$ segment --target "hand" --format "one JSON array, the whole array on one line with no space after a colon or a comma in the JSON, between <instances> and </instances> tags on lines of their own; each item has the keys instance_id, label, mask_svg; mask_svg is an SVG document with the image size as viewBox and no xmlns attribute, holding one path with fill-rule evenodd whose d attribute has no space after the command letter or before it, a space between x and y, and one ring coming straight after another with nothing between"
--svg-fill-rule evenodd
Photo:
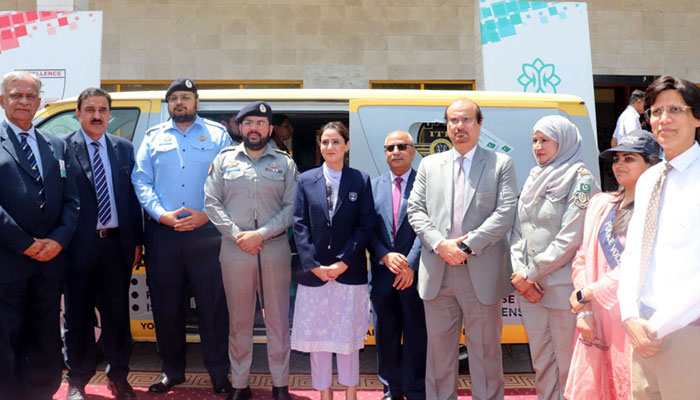
<instances>
[{"instance_id":1,"label":"hand","mask_svg":"<svg viewBox=\"0 0 700 400\"><path fill-rule=\"evenodd\" d=\"M583 303L578 302L576 294L577 290L574 290L571 294L569 300L572 311L572 313L577 313L584 307ZM582 290L583 292L584 299L591 300L594 296L592 291L586 288Z\"/></svg>"},{"instance_id":2,"label":"hand","mask_svg":"<svg viewBox=\"0 0 700 400\"><path fill-rule=\"evenodd\" d=\"M197 210L190 209L185 207L180 208L180 212L185 212L190 214L189 216L182 218L178 219L176 223L173 226L174 230L180 232L191 231L200 227L209 222L209 218L204 212Z\"/></svg>"},{"instance_id":3,"label":"hand","mask_svg":"<svg viewBox=\"0 0 700 400\"><path fill-rule=\"evenodd\" d=\"M388 252L381 260L383 263L390 271L396 275L398 275L405 271L406 269L410 269L407 258L403 254L396 252Z\"/></svg>"},{"instance_id":4,"label":"hand","mask_svg":"<svg viewBox=\"0 0 700 400\"><path fill-rule=\"evenodd\" d=\"M415 271L413 269L409 268L396 276L392 286L398 290L403 290L411 286L413 283L415 275Z\"/></svg>"},{"instance_id":5,"label":"hand","mask_svg":"<svg viewBox=\"0 0 700 400\"><path fill-rule=\"evenodd\" d=\"M32 257L34 259L38 261L44 262L49 261L58 255L63 248L61 244L52 239L46 239L35 239L45 244L44 245L40 252Z\"/></svg>"},{"instance_id":6,"label":"hand","mask_svg":"<svg viewBox=\"0 0 700 400\"><path fill-rule=\"evenodd\" d=\"M318 266L320 267L316 267L311 270L318 278L325 282L330 281L335 279L333 279L328 277L328 273L329 269L327 266Z\"/></svg>"},{"instance_id":7,"label":"hand","mask_svg":"<svg viewBox=\"0 0 700 400\"><path fill-rule=\"evenodd\" d=\"M135 248L134 256L134 260L132 265L132 269L135 268L141 259L142 254L143 250L141 245L137 245Z\"/></svg>"},{"instance_id":8,"label":"hand","mask_svg":"<svg viewBox=\"0 0 700 400\"><path fill-rule=\"evenodd\" d=\"M529 287L522 295L528 302L535 303L539 302L542 298L544 293L539 287L536 283Z\"/></svg>"},{"instance_id":9,"label":"hand","mask_svg":"<svg viewBox=\"0 0 700 400\"><path fill-rule=\"evenodd\" d=\"M577 318L576 326L579 331L584 340L594 341L596 336L596 330L595 319L593 315L588 315L582 318Z\"/></svg>"},{"instance_id":10,"label":"hand","mask_svg":"<svg viewBox=\"0 0 700 400\"><path fill-rule=\"evenodd\" d=\"M445 239L438 245L436 249L442 259L449 265L454 266L461 265L465 263L468 257L466 253L459 249L459 243L467 239L467 235L454 239Z\"/></svg>"},{"instance_id":11,"label":"hand","mask_svg":"<svg viewBox=\"0 0 700 400\"><path fill-rule=\"evenodd\" d=\"M327 275L329 279L334 280L348 269L348 267L346 263L342 261L340 261L324 268L328 268Z\"/></svg>"},{"instance_id":12,"label":"hand","mask_svg":"<svg viewBox=\"0 0 700 400\"><path fill-rule=\"evenodd\" d=\"M173 211L163 213L159 218L159 223L170 227L174 227L178 222L178 217L176 217L186 209L182 206L181 208Z\"/></svg>"},{"instance_id":13,"label":"hand","mask_svg":"<svg viewBox=\"0 0 700 400\"><path fill-rule=\"evenodd\" d=\"M536 283L526 278L525 272L514 272L511 276L511 282L512 284L518 292L520 294L524 296L527 291Z\"/></svg>"},{"instance_id":14,"label":"hand","mask_svg":"<svg viewBox=\"0 0 700 400\"><path fill-rule=\"evenodd\" d=\"M663 339L656 339L656 333L650 326L648 321L640 318L628 318L623 323L625 327L633 349L643 357L648 358L654 356L660 349L663 343Z\"/></svg>"},{"instance_id":15,"label":"hand","mask_svg":"<svg viewBox=\"0 0 700 400\"><path fill-rule=\"evenodd\" d=\"M34 239L34 242L22 253L25 255L31 257L29 258L34 258L43 248L46 244L44 242L39 240L40 239Z\"/></svg>"},{"instance_id":16,"label":"hand","mask_svg":"<svg viewBox=\"0 0 700 400\"><path fill-rule=\"evenodd\" d=\"M243 251L250 254L255 255L262 251L264 239L260 233L256 231L247 231L236 234L236 245Z\"/></svg>"}]
</instances>

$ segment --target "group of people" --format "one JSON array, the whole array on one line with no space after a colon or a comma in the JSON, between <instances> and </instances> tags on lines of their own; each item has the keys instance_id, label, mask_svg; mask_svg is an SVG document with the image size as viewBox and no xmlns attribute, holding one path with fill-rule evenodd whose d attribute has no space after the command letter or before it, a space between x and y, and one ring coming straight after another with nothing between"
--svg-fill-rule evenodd
<instances>
[{"instance_id":1,"label":"group of people","mask_svg":"<svg viewBox=\"0 0 700 400\"><path fill-rule=\"evenodd\" d=\"M453 149L423 158L417 171L411 167L416 150L409 132L390 131L383 147L390 172L374 178L344 164L351 137L342 122L329 122L319 129L316 140L324 164L300 174L283 145L293 127L261 100L244 106L234 117L240 143L233 145L226 127L198 116L197 86L191 79L178 79L170 84L165 97L171 119L148 130L136 153L129 142L106 133L112 98L103 90L89 87L80 94L75 112L81 128L61 140L31 125L40 101L41 81L26 71L3 75L0 99L6 116L0 131L0 173L8 183L0 195L0 316L0 399L50 399L61 381L59 298L65 292L64 352L70 400L85 399L85 386L97 369L94 332L95 306L99 311L109 387L117 399L136 397L127 380L130 345L128 294L130 271L146 248L147 277L163 373L148 392L166 393L185 380L185 288L188 283L196 302L204 360L215 393L236 400L253 398L249 385L256 301L260 302L267 334L268 362L275 400L291 399L288 388L290 349L310 353L312 384L323 400L332 399L332 358L336 356L339 383L346 386L346 399L357 399L360 352L373 310L379 376L387 399L457 399L459 333L465 326L473 399L498 399L504 397L501 297L517 289L533 362L538 399L626 399L695 398L691 382L699 363L700 307L697 233L700 155L695 133L700 128L700 89L688 81L666 76L652 83L643 99L653 133L633 129L600 156L613 159L613 171L621 189L613 193L599 193L597 182L582 161L582 140L575 125L560 115L545 116L532 128L532 152L536 163L518 196L514 165L509 156L484 149L477 144L483 119L479 106L466 98L454 101L445 111L446 130ZM291 334L289 327L289 292L292 279L298 283ZM300 262L293 265L288 230L292 231Z\"/></svg>"}]
</instances>

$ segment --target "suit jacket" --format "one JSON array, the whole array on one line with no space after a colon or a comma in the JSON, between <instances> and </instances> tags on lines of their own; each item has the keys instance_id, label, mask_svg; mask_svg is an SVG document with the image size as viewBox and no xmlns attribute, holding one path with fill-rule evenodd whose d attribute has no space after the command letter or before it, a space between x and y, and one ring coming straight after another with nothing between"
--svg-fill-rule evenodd
<instances>
[{"instance_id":1,"label":"suit jacket","mask_svg":"<svg viewBox=\"0 0 700 400\"><path fill-rule=\"evenodd\" d=\"M394 185L391 177L391 173L387 173L372 180L372 191L374 198L374 205L377 216L373 234L368 244L368 248L370 255L370 286L375 287L392 287L395 276L387 267L379 263L388 252L396 252L406 255L410 267L418 271L421 247L420 239L416 235L407 218L407 208L409 195L412 190L417 171L411 170L402 195L402 199L398 215L396 238L393 237L393 195Z\"/></svg>"},{"instance_id":2,"label":"suit jacket","mask_svg":"<svg viewBox=\"0 0 700 400\"><path fill-rule=\"evenodd\" d=\"M465 202L465 214L462 220L462 229L469 237L464 241L475 252L468 257L467 264L477 298L482 304L491 305L501 300L503 296L512 290L510 283L511 267L507 234L513 225L517 201L517 182L512 160L506 155L489 151L477 145L466 185ZM432 248L433 244L448 237L451 227L452 215L454 152L449 151L427 156L421 162L409 200L408 211L409 221L423 245L419 270L419 295L426 301L436 297L440 288L445 268L449 267Z\"/></svg>"},{"instance_id":3,"label":"suit jacket","mask_svg":"<svg viewBox=\"0 0 700 400\"><path fill-rule=\"evenodd\" d=\"M293 211L293 225L294 237L300 257L300 263L292 273L296 281L304 286L319 286L326 284L312 273L311 269L323 265L329 265L342 260L348 265L348 269L335 280L342 284L366 284L367 280L366 246L375 224L375 215L370 178L366 173L347 167L343 168L336 207L332 220L329 214L325 181L322 166L305 172L299 175Z\"/></svg>"},{"instance_id":4,"label":"suit jacket","mask_svg":"<svg viewBox=\"0 0 700 400\"><path fill-rule=\"evenodd\" d=\"M41 158L46 205L42 211L39 206L39 188L18 139L9 126L3 122L0 126L0 172L3 182L0 192L0 284L28 278L39 270L44 276L54 279L64 279L65 254L64 250L49 262L38 262L22 254L33 242L35 238L49 238L55 240L65 248L69 245L78 220L79 202L75 178L67 166L67 162L71 157L70 150L60 138L36 130L36 136L40 153L34 155Z\"/></svg>"},{"instance_id":5,"label":"suit jacket","mask_svg":"<svg viewBox=\"0 0 700 400\"><path fill-rule=\"evenodd\" d=\"M123 251L125 266L130 267L133 261L135 246L142 244L142 211L130 179L134 164L134 153L132 144L128 141L114 135L106 134L107 150L111 170L113 189L112 195L117 209L118 225L120 232L120 243ZM77 229L68 251L71 268L78 269L83 268L88 260L90 251L96 238L95 234L97 223L98 206L92 167L86 142L81 131L77 130L64 138L74 156L70 161L71 170L75 171L81 205Z\"/></svg>"}]
</instances>

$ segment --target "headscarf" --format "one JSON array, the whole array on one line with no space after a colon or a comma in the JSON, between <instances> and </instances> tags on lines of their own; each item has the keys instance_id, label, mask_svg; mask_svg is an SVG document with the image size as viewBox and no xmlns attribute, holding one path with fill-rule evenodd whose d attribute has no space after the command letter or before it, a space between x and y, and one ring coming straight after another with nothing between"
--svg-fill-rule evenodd
<instances>
[{"instance_id":1,"label":"headscarf","mask_svg":"<svg viewBox=\"0 0 700 400\"><path fill-rule=\"evenodd\" d=\"M537 198L544 197L552 201L558 201L566 198L578 170L584 166L582 155L582 140L577 127L566 118L559 115L550 115L540 119L533 127L533 134L538 131L558 143L557 151L547 163L532 168L524 185L520 198L521 203L526 207L530 207Z\"/></svg>"}]
</instances>

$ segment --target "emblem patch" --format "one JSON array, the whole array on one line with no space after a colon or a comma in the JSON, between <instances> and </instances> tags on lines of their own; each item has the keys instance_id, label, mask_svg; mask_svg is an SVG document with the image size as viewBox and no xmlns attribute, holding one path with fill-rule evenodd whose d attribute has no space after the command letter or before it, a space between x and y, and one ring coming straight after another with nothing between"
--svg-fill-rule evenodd
<instances>
[{"instance_id":1,"label":"emblem patch","mask_svg":"<svg viewBox=\"0 0 700 400\"><path fill-rule=\"evenodd\" d=\"M358 196L356 192L349 192L349 200L353 202L357 200Z\"/></svg>"},{"instance_id":2,"label":"emblem patch","mask_svg":"<svg viewBox=\"0 0 700 400\"><path fill-rule=\"evenodd\" d=\"M260 104L259 107L259 111L262 113L266 113L266 108L264 104Z\"/></svg>"},{"instance_id":3,"label":"emblem patch","mask_svg":"<svg viewBox=\"0 0 700 400\"><path fill-rule=\"evenodd\" d=\"M199 141L203 141L202 142L206 140L208 138L205 136L200 136L197 138Z\"/></svg>"},{"instance_id":4,"label":"emblem patch","mask_svg":"<svg viewBox=\"0 0 700 400\"><path fill-rule=\"evenodd\" d=\"M574 193L574 199L575 205L581 209L585 209L587 208L590 197L591 196L587 193L581 192L582 191L578 191ZM590 187L589 190L590 192Z\"/></svg>"},{"instance_id":5,"label":"emblem patch","mask_svg":"<svg viewBox=\"0 0 700 400\"><path fill-rule=\"evenodd\" d=\"M192 82L188 79L189 80L185 80L185 85L186 87L191 89L193 86Z\"/></svg>"},{"instance_id":6,"label":"emblem patch","mask_svg":"<svg viewBox=\"0 0 700 400\"><path fill-rule=\"evenodd\" d=\"M590 193L591 191L591 185L589 184L584 183L580 183L579 187L579 191L585 193Z\"/></svg>"}]
</instances>

